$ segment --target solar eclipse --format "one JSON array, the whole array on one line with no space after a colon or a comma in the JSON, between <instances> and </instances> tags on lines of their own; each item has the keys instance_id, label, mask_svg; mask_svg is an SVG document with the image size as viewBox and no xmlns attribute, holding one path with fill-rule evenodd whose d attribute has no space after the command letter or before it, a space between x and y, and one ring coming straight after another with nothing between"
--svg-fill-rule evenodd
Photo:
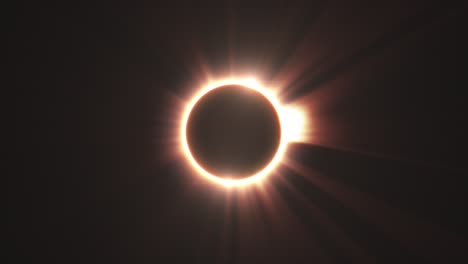
<instances>
[{"instance_id":1,"label":"solar eclipse","mask_svg":"<svg viewBox=\"0 0 468 264\"><path fill-rule=\"evenodd\" d=\"M298 139L299 131L304 124L301 112L281 105L274 95L273 91L265 88L253 80L231 79L212 83L199 91L186 106L181 124L180 135L180 142L186 158L197 173L214 182L228 187L235 186L242 186L262 180L272 172L280 162L285 151L287 143Z\"/></svg>"},{"instance_id":2,"label":"solar eclipse","mask_svg":"<svg viewBox=\"0 0 468 264\"><path fill-rule=\"evenodd\" d=\"M270 162L276 153L280 142L281 134L278 114L272 104L260 92L238 85L224 85L208 92L196 104L190 114L186 127L186 136L190 151L197 163L207 171L222 178L243 179L258 172Z\"/></svg>"}]
</instances>

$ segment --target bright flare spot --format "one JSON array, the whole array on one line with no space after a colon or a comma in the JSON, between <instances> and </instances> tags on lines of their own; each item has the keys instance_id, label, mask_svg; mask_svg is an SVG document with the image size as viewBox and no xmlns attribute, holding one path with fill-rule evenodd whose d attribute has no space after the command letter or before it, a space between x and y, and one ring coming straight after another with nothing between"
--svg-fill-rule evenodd
<instances>
[{"instance_id":1,"label":"bright flare spot","mask_svg":"<svg viewBox=\"0 0 468 264\"><path fill-rule=\"evenodd\" d=\"M288 142L300 142L306 139L305 131L306 125L306 119L305 112L298 107L290 106L284 106L280 111L281 118L282 122L282 127L283 127L282 131Z\"/></svg>"},{"instance_id":2,"label":"bright flare spot","mask_svg":"<svg viewBox=\"0 0 468 264\"><path fill-rule=\"evenodd\" d=\"M202 176L211 181L222 185L226 187L232 187L243 186L255 183L261 183L273 170L281 162L288 143L300 141L303 137L305 122L305 117L304 112L297 107L288 106L284 106L280 104L274 91L266 88L261 85L252 77L247 79L227 79L209 83L195 94L185 107L181 121L180 132L180 142L183 153L193 168ZM272 160L261 170L257 173L248 177L241 179L227 179L218 177L206 171L197 163L192 154L188 145L186 133L186 128L188 119L193 108L200 99L207 93L212 90L227 85L238 85L255 90L267 98L271 103L275 109L279 117L281 130L281 137L279 146L277 152Z\"/></svg>"}]
</instances>

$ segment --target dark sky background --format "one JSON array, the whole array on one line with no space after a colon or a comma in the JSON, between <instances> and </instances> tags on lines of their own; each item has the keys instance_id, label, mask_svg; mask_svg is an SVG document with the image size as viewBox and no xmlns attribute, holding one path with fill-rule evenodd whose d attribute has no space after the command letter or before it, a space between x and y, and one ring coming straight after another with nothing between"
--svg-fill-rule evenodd
<instances>
[{"instance_id":1,"label":"dark sky background","mask_svg":"<svg viewBox=\"0 0 468 264\"><path fill-rule=\"evenodd\" d=\"M306 6L291 7L286 3L250 8L226 4L217 8L183 6L164 9L148 1L144 3L85 5L80 2L59 6L17 5L6 52L11 58L14 97L3 96L8 105L7 115L14 116L13 137L5 139L15 145L8 155L13 171L8 177L6 242L12 247L6 263L172 263L180 260L205 263L400 263L404 262L467 263L467 160L466 97L468 61L466 55L466 10L450 1L409 3L405 1L315 1ZM307 97L323 106L317 114L318 144L294 144L288 151L290 159L319 175L316 183L290 168L281 168L279 175L272 177L268 190L272 200L267 204L253 191L247 203L234 190L226 200L226 190L194 181L196 176L182 166L184 162L167 154L178 145L172 142L168 132L175 122L172 95L183 98L197 87L204 64L214 76L221 76L231 67L243 72L258 72L261 79L271 81L285 72L296 72L286 84L288 101ZM322 92L323 98L313 99L313 91Z\"/></svg>"}]
</instances>

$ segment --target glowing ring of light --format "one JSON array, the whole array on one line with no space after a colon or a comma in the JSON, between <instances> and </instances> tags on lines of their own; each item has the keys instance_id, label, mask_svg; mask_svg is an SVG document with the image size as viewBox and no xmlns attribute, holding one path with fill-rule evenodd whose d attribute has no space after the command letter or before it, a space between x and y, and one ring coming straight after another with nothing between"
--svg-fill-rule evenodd
<instances>
[{"instance_id":1,"label":"glowing ring of light","mask_svg":"<svg viewBox=\"0 0 468 264\"><path fill-rule=\"evenodd\" d=\"M284 117L281 113L281 106L272 92L266 89L254 80L250 79L227 79L224 80L213 82L204 87L196 94L192 98L185 108L182 119L180 131L180 140L182 147L182 149L189 162L198 173L214 183L217 183L227 187L239 186L243 186L254 183L258 183L271 173L274 168L279 164L284 154L288 142L285 136L283 125L283 121ZM202 167L197 162L193 156L188 145L186 134L186 128L189 116L193 108L204 95L210 91L225 85L239 85L256 91L260 93L273 105L280 122L280 130L281 132L279 145L275 155L271 161L262 169L258 172L243 179L228 179L218 177L208 172Z\"/></svg>"}]
</instances>

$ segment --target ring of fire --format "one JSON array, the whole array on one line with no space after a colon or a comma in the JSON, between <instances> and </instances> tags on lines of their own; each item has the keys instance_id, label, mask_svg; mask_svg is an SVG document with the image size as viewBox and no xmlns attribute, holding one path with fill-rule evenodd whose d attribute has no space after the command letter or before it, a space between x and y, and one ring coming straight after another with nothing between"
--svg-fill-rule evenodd
<instances>
[{"instance_id":1,"label":"ring of fire","mask_svg":"<svg viewBox=\"0 0 468 264\"><path fill-rule=\"evenodd\" d=\"M288 112L279 102L273 92L265 88L252 79L243 80L239 79L229 79L211 83L197 92L187 104L184 110L181 121L180 132L180 140L182 150L191 167L199 174L212 182L222 185L226 187L243 186L255 183L259 183L272 173L282 159L289 139L287 131L285 128L286 118L285 114ZM187 137L187 126L190 115L194 107L204 95L213 90L228 85L236 85L251 89L256 91L265 97L271 104L278 115L280 131L280 136L279 145L274 156L269 163L256 173L241 179L223 178L209 172L198 163L194 157L189 145Z\"/></svg>"}]
</instances>

